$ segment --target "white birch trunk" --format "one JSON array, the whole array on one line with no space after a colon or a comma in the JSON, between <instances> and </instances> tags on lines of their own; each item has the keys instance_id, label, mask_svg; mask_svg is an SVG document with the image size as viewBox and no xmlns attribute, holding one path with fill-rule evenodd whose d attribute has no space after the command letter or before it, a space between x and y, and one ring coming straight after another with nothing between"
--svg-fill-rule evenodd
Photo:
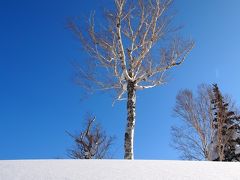
<instances>
[{"instance_id":1,"label":"white birch trunk","mask_svg":"<svg viewBox=\"0 0 240 180\"><path fill-rule=\"evenodd\" d=\"M135 118L136 98L135 82L129 81L128 83L127 90L128 94L127 107L127 125L125 133L125 137L124 146L125 152L124 159L134 159L133 147L134 137Z\"/></svg>"}]
</instances>

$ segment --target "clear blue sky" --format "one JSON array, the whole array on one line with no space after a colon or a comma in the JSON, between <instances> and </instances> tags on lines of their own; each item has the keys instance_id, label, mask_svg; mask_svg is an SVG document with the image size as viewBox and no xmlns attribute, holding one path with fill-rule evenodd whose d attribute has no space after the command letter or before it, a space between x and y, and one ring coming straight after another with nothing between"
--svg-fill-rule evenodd
<instances>
[{"instance_id":1,"label":"clear blue sky","mask_svg":"<svg viewBox=\"0 0 240 180\"><path fill-rule=\"evenodd\" d=\"M83 58L82 52L79 51L79 45L69 30L65 28L67 18L85 14L89 14L90 10L101 10L103 0L65 0L55 1L43 0L39 1L33 0L0 0L0 7L0 144L0 159L25 159L66 157L66 149L72 146L72 140L65 134L65 130L73 132L81 129L82 121L88 111L95 114L108 133L116 136L117 140L114 147L115 158L123 158L123 137L126 119L126 108L124 102L119 102L112 108L112 98L105 94L96 94L84 101L80 101L81 89L72 82L73 70L70 61ZM195 89L201 83L212 83L217 82L224 92L231 94L240 103L240 87L239 83L240 71L240 20L240 0L227 1L223 0L203 0L199 1L187 0L176 0L174 8L179 10L175 21L185 25L183 33L196 41L196 46L184 64L173 72L167 85L138 93L137 106L137 115L135 143L135 159L178 159L178 153L169 146L170 140L170 126L179 121L171 116L177 92L183 88Z\"/></svg>"}]
</instances>

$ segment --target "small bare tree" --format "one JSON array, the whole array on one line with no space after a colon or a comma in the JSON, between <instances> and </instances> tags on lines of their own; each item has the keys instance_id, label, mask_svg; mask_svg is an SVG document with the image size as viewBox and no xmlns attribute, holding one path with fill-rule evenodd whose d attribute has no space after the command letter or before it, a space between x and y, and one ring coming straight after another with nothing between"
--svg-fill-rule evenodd
<instances>
[{"instance_id":1,"label":"small bare tree","mask_svg":"<svg viewBox=\"0 0 240 180\"><path fill-rule=\"evenodd\" d=\"M90 18L85 28L81 26L74 20L70 21L69 26L79 39L82 46L91 58L85 63L77 66L78 84L90 91L95 90L113 90L117 93L116 100L120 100L127 99L127 122L124 145L125 152L124 159L134 159L133 148L135 120L136 96L136 91L155 87L164 84L165 80L165 73L170 69L182 64L194 45L193 41L189 41L183 40L176 36L176 32L178 28L172 28L170 25L173 17L168 10L172 0L114 0L114 8L105 12L105 16L97 27L94 18L94 13Z\"/></svg>"},{"instance_id":2,"label":"small bare tree","mask_svg":"<svg viewBox=\"0 0 240 180\"><path fill-rule=\"evenodd\" d=\"M70 158L77 159L100 159L109 158L109 151L114 139L113 137L109 136L107 136L105 132L102 129L100 125L96 123L96 121L95 117L89 117L86 121L86 125L85 130L81 131L79 135L72 135L71 133L67 132L67 134L73 138L75 143L75 147L73 149L69 149L68 151L68 155Z\"/></svg>"},{"instance_id":3,"label":"small bare tree","mask_svg":"<svg viewBox=\"0 0 240 180\"><path fill-rule=\"evenodd\" d=\"M213 121L213 114L211 100L212 93L210 87L206 85L202 85L198 87L198 97L195 98L193 94L190 90L183 90L179 92L176 98L176 104L174 110L174 115L180 118L183 122L181 126L172 126L171 132L172 134L173 140L171 145L182 153L181 158L189 160L204 160L202 159L208 160L208 145L210 144L212 135L211 129L211 125Z\"/></svg>"},{"instance_id":4,"label":"small bare tree","mask_svg":"<svg viewBox=\"0 0 240 180\"><path fill-rule=\"evenodd\" d=\"M214 138L215 134L214 125L215 113L214 109L214 105L211 103L214 98L214 94L211 86L202 84L198 87L197 96L195 98L191 90L183 90L179 92L176 98L176 104L174 110L174 115L180 118L183 122L178 126L172 126L171 130L172 136L172 142L171 144L173 147L181 152L181 158L189 160L212 160L212 154L209 150L209 146L214 140L217 145L218 143ZM224 97L229 106L230 109L236 112L236 107L230 96L226 95Z\"/></svg>"}]
</instances>

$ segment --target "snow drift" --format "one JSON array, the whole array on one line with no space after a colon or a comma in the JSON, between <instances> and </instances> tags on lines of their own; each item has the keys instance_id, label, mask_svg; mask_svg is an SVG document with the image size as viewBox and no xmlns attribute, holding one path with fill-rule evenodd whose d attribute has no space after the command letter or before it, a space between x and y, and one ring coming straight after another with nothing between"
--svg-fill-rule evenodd
<instances>
[{"instance_id":1,"label":"snow drift","mask_svg":"<svg viewBox=\"0 0 240 180\"><path fill-rule=\"evenodd\" d=\"M229 180L236 180L240 179L240 163L236 162L205 162L183 161L170 161L148 160L72 160L8 160L4 161L0 161L0 180L204 180Z\"/></svg>"}]
</instances>

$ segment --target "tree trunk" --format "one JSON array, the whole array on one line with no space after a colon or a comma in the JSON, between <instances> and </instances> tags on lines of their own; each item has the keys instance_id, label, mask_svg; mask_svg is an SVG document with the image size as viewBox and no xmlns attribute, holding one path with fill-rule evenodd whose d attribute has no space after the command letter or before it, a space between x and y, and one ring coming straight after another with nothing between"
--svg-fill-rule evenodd
<instances>
[{"instance_id":1,"label":"tree trunk","mask_svg":"<svg viewBox=\"0 0 240 180\"><path fill-rule=\"evenodd\" d=\"M128 96L127 103L127 125L125 133L125 142L124 146L125 152L124 159L134 159L133 146L134 136L135 118L136 99L136 93L135 86L135 82L129 81L127 87Z\"/></svg>"}]
</instances>

